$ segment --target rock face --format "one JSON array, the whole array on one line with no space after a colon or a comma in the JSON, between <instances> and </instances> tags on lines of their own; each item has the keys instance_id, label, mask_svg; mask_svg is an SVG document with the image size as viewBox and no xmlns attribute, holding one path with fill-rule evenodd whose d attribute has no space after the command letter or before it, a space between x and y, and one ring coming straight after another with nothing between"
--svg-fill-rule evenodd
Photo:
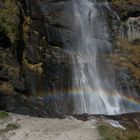
<instances>
[{"instance_id":1,"label":"rock face","mask_svg":"<svg viewBox=\"0 0 140 140\"><path fill-rule=\"evenodd\" d=\"M26 0L22 0L19 2L15 1L11 2L7 1L1 2L2 11L0 12L0 16L4 15L9 17L7 21L3 22L0 21L2 25L0 29L0 57L1 61L0 70L0 97L1 103L0 108L9 111L34 115L41 116L49 115L54 114L54 105L43 104L44 100L36 97L39 95L41 96L45 96L51 92L55 95L55 91L59 91L66 90L70 87L71 81L70 75L71 71L70 66L70 54L61 49L65 47L62 43L66 37L72 29L65 28L66 22L62 23L63 19L61 22L63 25L62 27L57 24L62 19L60 19L61 10L66 4L59 4L59 2L53 3L54 2L32 0L28 1ZM13 15L7 15L11 10L13 13ZM64 18L68 12L62 13ZM48 5L50 11L44 11L46 10ZM13 5L13 9L10 9L11 5ZM42 109L42 113L38 111ZM56 10L60 12L57 14ZM52 16L59 16L56 18ZM43 7L45 3L46 7ZM36 109L39 107L41 109ZM10 28L11 30L6 29ZM36 98L35 100L33 96ZM43 14L46 13L46 15Z\"/></svg>"},{"instance_id":2,"label":"rock face","mask_svg":"<svg viewBox=\"0 0 140 140\"><path fill-rule=\"evenodd\" d=\"M112 2L112 6L114 9L118 14L121 20L126 20L130 17L138 17L140 13L139 5L140 7L140 1L138 0L129 0L125 1L121 0L109 0Z\"/></svg>"},{"instance_id":3,"label":"rock face","mask_svg":"<svg viewBox=\"0 0 140 140\"><path fill-rule=\"evenodd\" d=\"M116 78L117 86L125 90L126 89L133 89L133 92L136 91L139 93L140 89L140 1L130 0L126 1L116 0L112 0L112 6L116 12L119 16L120 17L120 21L115 25L113 26L116 26L117 32L115 39L116 39L116 43L115 44L116 48L114 51L115 53L111 56L113 61L111 61L115 64L116 74Z\"/></svg>"},{"instance_id":4,"label":"rock face","mask_svg":"<svg viewBox=\"0 0 140 140\"><path fill-rule=\"evenodd\" d=\"M0 59L1 62L0 67L0 109L26 114L46 116L51 114L55 114L55 105L45 104L43 97L50 93L56 99L56 91L65 92L70 88L72 83L71 74L71 55L68 50L73 50L76 45L73 40L78 33L78 25L74 25L73 22L74 16L72 12L72 5L70 0L21 0L18 2L15 0L12 3L7 0L0 2L0 8L2 9L0 12ZM128 87L138 91L140 90L140 17L140 1L138 0L121 1L117 0L111 0L110 4L114 10L120 17L120 21L110 16L109 21L112 31L115 47L113 48L114 54L108 57L110 61L115 67L117 88L120 89L126 90ZM66 101L61 105L70 107L65 107L64 110L71 110L68 108L72 108L72 103L66 103ZM58 102L66 97L59 96L62 98ZM66 111L65 113L70 113Z\"/></svg>"}]
</instances>

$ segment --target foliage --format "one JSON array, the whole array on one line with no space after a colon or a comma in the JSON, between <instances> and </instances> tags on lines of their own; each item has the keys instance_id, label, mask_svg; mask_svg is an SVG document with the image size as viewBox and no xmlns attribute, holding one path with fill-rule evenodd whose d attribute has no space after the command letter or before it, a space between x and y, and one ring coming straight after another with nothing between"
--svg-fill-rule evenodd
<instances>
[{"instance_id":1,"label":"foliage","mask_svg":"<svg viewBox=\"0 0 140 140\"><path fill-rule=\"evenodd\" d=\"M19 126L15 123L11 123L6 126L7 130L14 130L19 128Z\"/></svg>"},{"instance_id":2,"label":"foliage","mask_svg":"<svg viewBox=\"0 0 140 140\"><path fill-rule=\"evenodd\" d=\"M17 30L19 22L19 10L18 6L16 2L16 0L2 0L3 5L2 6L0 9L0 31L6 33L7 35L10 39L12 43L16 40L17 32Z\"/></svg>"},{"instance_id":3,"label":"foliage","mask_svg":"<svg viewBox=\"0 0 140 140\"><path fill-rule=\"evenodd\" d=\"M140 82L140 45L134 45L133 43L133 46L130 42L129 43L127 39L122 38L118 38L117 42L117 46L116 53L111 56L113 64L114 63L116 67L116 68L123 69L128 69L131 73L134 78L138 81Z\"/></svg>"},{"instance_id":4,"label":"foliage","mask_svg":"<svg viewBox=\"0 0 140 140\"><path fill-rule=\"evenodd\" d=\"M5 118L9 116L7 112L1 111L0 112L0 119L1 119Z\"/></svg>"},{"instance_id":5,"label":"foliage","mask_svg":"<svg viewBox=\"0 0 140 140\"><path fill-rule=\"evenodd\" d=\"M114 128L108 125L104 124L105 125L100 125L98 128L98 130L103 139L104 140L140 140L140 135L139 130L125 130L118 128Z\"/></svg>"},{"instance_id":6,"label":"foliage","mask_svg":"<svg viewBox=\"0 0 140 140\"><path fill-rule=\"evenodd\" d=\"M11 124L7 124L7 126L5 128L1 129L0 130L0 134L5 133L9 131L18 129L19 127L19 125L15 123L9 123Z\"/></svg>"},{"instance_id":7,"label":"foliage","mask_svg":"<svg viewBox=\"0 0 140 140\"><path fill-rule=\"evenodd\" d=\"M6 82L5 82L1 84L0 87L0 91L6 93L6 94L13 93L14 89L12 85L10 83Z\"/></svg>"}]
</instances>

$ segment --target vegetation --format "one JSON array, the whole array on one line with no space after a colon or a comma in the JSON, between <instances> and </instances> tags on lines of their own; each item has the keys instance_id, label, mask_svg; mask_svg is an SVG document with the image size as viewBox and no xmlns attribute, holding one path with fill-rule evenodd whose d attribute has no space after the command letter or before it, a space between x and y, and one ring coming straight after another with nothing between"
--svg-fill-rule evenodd
<instances>
[{"instance_id":1,"label":"vegetation","mask_svg":"<svg viewBox=\"0 0 140 140\"><path fill-rule=\"evenodd\" d=\"M15 123L9 123L11 124L7 124L7 126L5 128L1 129L0 130L0 134L5 133L9 131L18 129L19 127L19 125Z\"/></svg>"},{"instance_id":2,"label":"vegetation","mask_svg":"<svg viewBox=\"0 0 140 140\"><path fill-rule=\"evenodd\" d=\"M17 30L19 22L19 9L16 3L16 0L3 0L1 1L2 5L0 8L0 31L5 33L10 39L12 43L14 43L16 39L17 35Z\"/></svg>"},{"instance_id":3,"label":"vegetation","mask_svg":"<svg viewBox=\"0 0 140 140\"><path fill-rule=\"evenodd\" d=\"M140 0L112 0L112 2L116 5L121 6L119 5L124 6L126 6L128 4L136 3L134 4L140 3Z\"/></svg>"},{"instance_id":4,"label":"vegetation","mask_svg":"<svg viewBox=\"0 0 140 140\"><path fill-rule=\"evenodd\" d=\"M26 68L31 71L36 73L41 74L43 73L42 64L42 62L41 62L37 64L32 64L27 61L27 59L24 59L23 63Z\"/></svg>"},{"instance_id":5,"label":"vegetation","mask_svg":"<svg viewBox=\"0 0 140 140\"><path fill-rule=\"evenodd\" d=\"M30 71L40 74L44 73L43 72L43 71L42 64L43 66L42 62L35 64L29 63L28 60L27 61L25 54L26 56L25 52L23 58L23 63L24 67Z\"/></svg>"},{"instance_id":6,"label":"vegetation","mask_svg":"<svg viewBox=\"0 0 140 140\"><path fill-rule=\"evenodd\" d=\"M100 125L98 128L98 130L101 136L102 136L102 140L140 140L140 135L139 130L125 130L118 128L114 128L108 125L104 124L105 125Z\"/></svg>"},{"instance_id":7,"label":"vegetation","mask_svg":"<svg viewBox=\"0 0 140 140\"><path fill-rule=\"evenodd\" d=\"M2 111L0 111L0 119L2 119L8 117L10 115L6 112Z\"/></svg>"},{"instance_id":8,"label":"vegetation","mask_svg":"<svg viewBox=\"0 0 140 140\"><path fill-rule=\"evenodd\" d=\"M7 82L5 82L1 84L0 87L0 91L7 94L11 94L14 90L13 86L9 83Z\"/></svg>"},{"instance_id":9,"label":"vegetation","mask_svg":"<svg viewBox=\"0 0 140 140\"><path fill-rule=\"evenodd\" d=\"M118 38L117 42L117 46L116 53L111 56L112 60L115 65L116 69L118 68L121 69L126 69L130 71L132 75L135 79L136 80L139 82L140 82L140 45L136 45L132 44L126 39L122 38Z\"/></svg>"},{"instance_id":10,"label":"vegetation","mask_svg":"<svg viewBox=\"0 0 140 140\"><path fill-rule=\"evenodd\" d=\"M20 71L19 67L15 67L9 64L5 64L4 67L8 70L8 74L11 76L12 76L16 77L20 75Z\"/></svg>"},{"instance_id":11,"label":"vegetation","mask_svg":"<svg viewBox=\"0 0 140 140\"><path fill-rule=\"evenodd\" d=\"M25 42L27 42L29 38L30 27L31 21L31 17L27 16L24 17L23 30L23 37Z\"/></svg>"},{"instance_id":12,"label":"vegetation","mask_svg":"<svg viewBox=\"0 0 140 140\"><path fill-rule=\"evenodd\" d=\"M19 126L15 123L11 123L6 126L7 130L14 130L19 128Z\"/></svg>"}]
</instances>

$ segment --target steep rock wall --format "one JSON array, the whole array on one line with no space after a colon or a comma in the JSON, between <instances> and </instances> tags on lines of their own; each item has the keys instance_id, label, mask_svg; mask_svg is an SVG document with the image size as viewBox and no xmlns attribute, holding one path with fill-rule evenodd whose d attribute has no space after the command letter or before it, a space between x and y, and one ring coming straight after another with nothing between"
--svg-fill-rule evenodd
<instances>
[{"instance_id":1,"label":"steep rock wall","mask_svg":"<svg viewBox=\"0 0 140 140\"><path fill-rule=\"evenodd\" d=\"M60 33L57 35L58 28L53 30L51 24L45 21L45 16L41 9L41 4L39 0L37 1L33 0L27 1L26 0L16 1L17 0L10 1L6 1L0 2L1 9L0 16L5 16L0 18L3 19L1 24L4 25L0 27L1 34L0 43L0 60L1 58L0 73L0 108L9 111L20 113L43 116L51 115L53 111L53 105L48 107L45 103L43 105L44 99L37 96L45 96L51 92L51 94L55 94L55 91L67 90L71 82L70 72L71 73L69 61L70 57L69 53L64 52L62 48L63 47L59 40ZM11 4L14 7L11 9ZM51 33L53 35L47 35ZM5 22L7 16L8 18ZM11 11L13 12L10 14Z\"/></svg>"},{"instance_id":2,"label":"steep rock wall","mask_svg":"<svg viewBox=\"0 0 140 140\"><path fill-rule=\"evenodd\" d=\"M77 47L73 40L78 32L78 25L73 26L73 19L72 6L70 1L40 0L19 0L21 1L13 0L0 1L0 9L1 7L0 16L0 58L1 62L0 67L0 108L9 111L40 116L46 116L54 114L53 110L54 106L49 106L44 104L44 100L42 97L47 94L55 94L56 91L61 91L66 92L71 86L72 79L71 78L71 55L65 50L74 49L71 46ZM128 88L133 89L139 93L140 87L140 38L139 34L140 30L140 0L132 0L126 1L122 0L110 0L110 5L118 15L120 19L110 15L108 19L112 34L111 41L113 41L114 45L112 49L112 55L108 55L108 53L104 56L114 67L116 75L116 82L117 88L125 90ZM65 110L69 110L66 106ZM71 104L69 104L70 108Z\"/></svg>"}]
</instances>

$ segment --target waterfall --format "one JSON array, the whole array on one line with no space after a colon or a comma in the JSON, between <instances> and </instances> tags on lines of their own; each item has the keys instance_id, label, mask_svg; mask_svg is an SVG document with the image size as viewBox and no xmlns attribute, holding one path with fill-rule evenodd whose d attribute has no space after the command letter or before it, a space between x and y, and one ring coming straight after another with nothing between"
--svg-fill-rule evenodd
<instances>
[{"instance_id":1,"label":"waterfall","mask_svg":"<svg viewBox=\"0 0 140 140\"><path fill-rule=\"evenodd\" d=\"M74 19L78 29L78 34L75 40L75 47L76 55L73 56L73 91L72 91L74 98L74 107L75 105L74 113L80 114L84 113L93 114L118 114L126 112L134 111L134 107L131 104L126 106L121 96L115 88L113 79L114 79L113 75L107 74L106 64L100 64L103 62L99 60L98 56L103 54L107 49L109 53L112 46L110 38L108 26L106 18L104 11L103 5L108 5L105 7L109 7L107 2L101 2L94 0L73 0L73 8L75 19Z\"/></svg>"}]
</instances>

